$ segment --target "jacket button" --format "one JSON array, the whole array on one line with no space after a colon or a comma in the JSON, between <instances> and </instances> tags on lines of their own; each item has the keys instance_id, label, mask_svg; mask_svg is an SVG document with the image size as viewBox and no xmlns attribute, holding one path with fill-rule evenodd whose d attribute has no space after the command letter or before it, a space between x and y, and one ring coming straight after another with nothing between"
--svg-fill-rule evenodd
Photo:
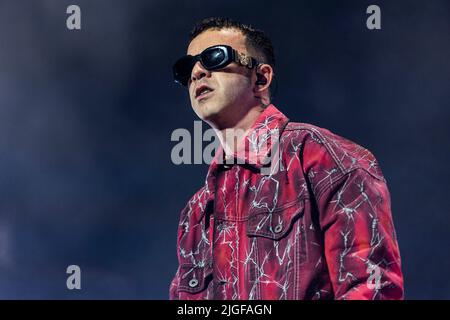
<instances>
[{"instance_id":1,"label":"jacket button","mask_svg":"<svg viewBox=\"0 0 450 320\"><path fill-rule=\"evenodd\" d=\"M274 230L275 233L280 233L281 232L283 228L282 225L277 225Z\"/></svg>"},{"instance_id":2,"label":"jacket button","mask_svg":"<svg viewBox=\"0 0 450 320\"><path fill-rule=\"evenodd\" d=\"M198 280L196 279L191 279L189 282L189 286L192 288L196 287L198 284Z\"/></svg>"}]
</instances>

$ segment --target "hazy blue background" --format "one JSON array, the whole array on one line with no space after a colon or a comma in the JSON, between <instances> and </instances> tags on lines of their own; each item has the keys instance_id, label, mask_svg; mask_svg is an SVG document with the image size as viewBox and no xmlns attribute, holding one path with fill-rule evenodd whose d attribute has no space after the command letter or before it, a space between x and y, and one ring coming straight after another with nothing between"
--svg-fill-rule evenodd
<instances>
[{"instance_id":1,"label":"hazy blue background","mask_svg":"<svg viewBox=\"0 0 450 320\"><path fill-rule=\"evenodd\" d=\"M449 199L450 77L450 2L445 0L417 1L274 1L270 3L258 1L77 0L73 1L51 0L2 0L0 4L0 298L116 299L120 298L167 299L169 283L176 269L176 235L179 212L193 193L203 184L207 165L174 166L170 161L171 131L181 127L193 130L193 120L198 120L190 107L187 92L173 83L171 76L172 62L185 52L188 32L196 20L210 16L229 16L265 30L272 38L276 49L279 89L275 104L292 120L311 123L327 128L368 148L375 154L389 183L394 217L402 255L407 299L450 299L450 203ZM382 9L382 31L369 31L366 27L366 7L377 3ZM66 27L66 7L78 3L82 13L82 31L69 31ZM82 290L67 291L65 270L72 263L82 268Z\"/></svg>"}]
</instances>

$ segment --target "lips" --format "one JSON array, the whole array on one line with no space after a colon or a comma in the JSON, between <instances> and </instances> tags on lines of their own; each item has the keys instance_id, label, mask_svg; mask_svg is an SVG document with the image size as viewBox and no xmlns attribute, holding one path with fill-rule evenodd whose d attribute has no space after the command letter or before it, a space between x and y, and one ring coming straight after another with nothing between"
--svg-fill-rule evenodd
<instances>
[{"instance_id":1,"label":"lips","mask_svg":"<svg viewBox=\"0 0 450 320\"><path fill-rule=\"evenodd\" d=\"M209 93L213 91L214 90L210 87L204 84L203 84L196 88L195 93L195 98L197 99L201 98Z\"/></svg>"}]
</instances>

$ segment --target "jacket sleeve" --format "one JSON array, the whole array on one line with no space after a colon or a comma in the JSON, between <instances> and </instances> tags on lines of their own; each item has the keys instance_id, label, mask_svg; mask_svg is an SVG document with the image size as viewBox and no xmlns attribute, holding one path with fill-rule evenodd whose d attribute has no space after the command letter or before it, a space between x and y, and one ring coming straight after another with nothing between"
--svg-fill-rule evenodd
<instances>
[{"instance_id":1,"label":"jacket sleeve","mask_svg":"<svg viewBox=\"0 0 450 320\"><path fill-rule=\"evenodd\" d=\"M174 277L171 282L169 290L169 299L172 300L179 300L178 290L179 280L179 266Z\"/></svg>"},{"instance_id":2,"label":"jacket sleeve","mask_svg":"<svg viewBox=\"0 0 450 320\"><path fill-rule=\"evenodd\" d=\"M391 213L390 195L385 181L371 174L363 168L356 168L328 185L317 197L320 224L323 232L325 253L326 260L332 285L336 299L403 299L403 278L401 268L401 260Z\"/></svg>"},{"instance_id":3,"label":"jacket sleeve","mask_svg":"<svg viewBox=\"0 0 450 320\"><path fill-rule=\"evenodd\" d=\"M180 263L181 259L180 254L180 244L181 238L183 235L183 225L184 225L183 221L184 221L186 217L186 213L188 208L188 203L181 211L179 221L177 235L177 241L176 245L177 255L178 266L175 274L170 284L169 291L169 299L172 300L178 300L180 299L178 289L180 282Z\"/></svg>"},{"instance_id":4,"label":"jacket sleeve","mask_svg":"<svg viewBox=\"0 0 450 320\"><path fill-rule=\"evenodd\" d=\"M182 234L181 229L182 228L178 227L177 238L177 253L178 267L176 272L170 284L169 291L169 299L172 300L179 300L179 296L178 289L180 281L180 251L179 249L180 245L180 241ZM180 217L180 222L183 215L184 210L183 210Z\"/></svg>"}]
</instances>

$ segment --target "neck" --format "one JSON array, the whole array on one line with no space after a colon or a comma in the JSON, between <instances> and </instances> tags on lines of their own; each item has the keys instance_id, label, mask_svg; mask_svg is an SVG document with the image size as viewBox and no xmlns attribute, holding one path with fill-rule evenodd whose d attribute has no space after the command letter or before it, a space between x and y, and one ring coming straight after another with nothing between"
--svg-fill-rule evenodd
<instances>
[{"instance_id":1,"label":"neck","mask_svg":"<svg viewBox=\"0 0 450 320\"><path fill-rule=\"evenodd\" d=\"M248 132L251 128L257 119L265 109L265 105L257 105L257 106L250 108L233 126L229 126L224 128L213 127L219 139L224 150L226 156L236 153L244 147L244 139Z\"/></svg>"}]
</instances>

